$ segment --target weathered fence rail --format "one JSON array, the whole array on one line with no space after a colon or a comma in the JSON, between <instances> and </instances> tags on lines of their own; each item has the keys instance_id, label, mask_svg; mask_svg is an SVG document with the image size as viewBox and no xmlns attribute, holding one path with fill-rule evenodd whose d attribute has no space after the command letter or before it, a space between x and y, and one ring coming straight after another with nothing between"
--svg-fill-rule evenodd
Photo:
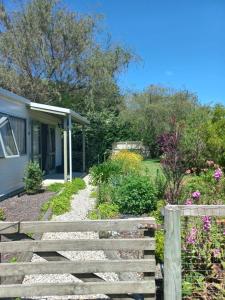
<instances>
[{"instance_id":1,"label":"weathered fence rail","mask_svg":"<svg viewBox=\"0 0 225 300\"><path fill-rule=\"evenodd\" d=\"M206 216L223 217L225 216L225 205L167 205L162 212L164 216L165 239L164 256L164 300L182 300L182 267L181 250L182 252L181 243L181 217L202 217Z\"/></svg>"},{"instance_id":2,"label":"weathered fence rail","mask_svg":"<svg viewBox=\"0 0 225 300\"><path fill-rule=\"evenodd\" d=\"M26 252L31 251L46 259L49 262L29 262L1 263L0 268L0 277L4 278L37 274L71 274L84 282L46 284L48 283L36 284L5 284L0 285L0 298L11 297L54 296L104 294L114 298L132 298L132 294L142 294L145 299L154 299L155 295L155 284L154 280L155 266L154 252L155 248L155 243L153 233L156 226L154 218L144 218L140 219L132 219L89 221L61 222L46 221L32 222L0 222L0 235L6 236L11 239L0 243L0 253ZM103 239L49 240L33 240L31 236L35 233L55 232L118 231L133 231L139 230L143 231L143 238L125 239ZM97 250L134 250L143 251L143 257L139 259L109 260L102 260L70 261L57 251L95 251ZM106 272L139 272L144 273L143 280L125 281L113 281L107 282L94 273L103 273Z\"/></svg>"}]
</instances>

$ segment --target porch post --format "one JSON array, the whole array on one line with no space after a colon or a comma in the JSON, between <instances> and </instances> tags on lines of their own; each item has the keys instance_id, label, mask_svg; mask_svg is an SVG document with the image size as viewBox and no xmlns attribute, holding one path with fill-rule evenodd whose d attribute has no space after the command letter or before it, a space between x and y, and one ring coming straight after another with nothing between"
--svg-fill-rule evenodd
<instances>
[{"instance_id":1,"label":"porch post","mask_svg":"<svg viewBox=\"0 0 225 300\"><path fill-rule=\"evenodd\" d=\"M69 181L72 181L72 122L71 113L69 116Z\"/></svg>"},{"instance_id":2,"label":"porch post","mask_svg":"<svg viewBox=\"0 0 225 300\"><path fill-rule=\"evenodd\" d=\"M63 139L64 145L64 179L65 183L67 181L68 169L68 160L67 155L68 157L67 141L67 117L65 117L64 120L64 129L63 133L64 137Z\"/></svg>"},{"instance_id":3,"label":"porch post","mask_svg":"<svg viewBox=\"0 0 225 300\"><path fill-rule=\"evenodd\" d=\"M84 173L86 170L86 153L85 138L85 127L83 124L82 129L82 162L83 166L82 169Z\"/></svg>"}]
</instances>

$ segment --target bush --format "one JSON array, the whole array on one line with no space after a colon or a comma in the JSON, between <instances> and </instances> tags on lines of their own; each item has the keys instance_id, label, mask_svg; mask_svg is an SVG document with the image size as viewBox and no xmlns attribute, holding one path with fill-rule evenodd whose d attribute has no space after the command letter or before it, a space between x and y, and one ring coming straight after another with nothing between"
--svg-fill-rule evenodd
<instances>
[{"instance_id":1,"label":"bush","mask_svg":"<svg viewBox=\"0 0 225 300\"><path fill-rule=\"evenodd\" d=\"M153 211L156 207L157 194L156 190L151 182L150 182L148 177L135 175L133 174L122 178L118 185L113 189L112 196L112 201L119 206L120 213L139 215Z\"/></svg>"},{"instance_id":2,"label":"bush","mask_svg":"<svg viewBox=\"0 0 225 300\"><path fill-rule=\"evenodd\" d=\"M157 230L155 233L156 250L155 251L156 262L163 263L164 261L164 231L162 230Z\"/></svg>"},{"instance_id":3,"label":"bush","mask_svg":"<svg viewBox=\"0 0 225 300\"><path fill-rule=\"evenodd\" d=\"M89 218L93 220L98 219L107 219L116 218L119 214L119 208L116 204L110 203L103 203L99 205L98 208L90 212L88 216L89 216Z\"/></svg>"},{"instance_id":4,"label":"bush","mask_svg":"<svg viewBox=\"0 0 225 300\"><path fill-rule=\"evenodd\" d=\"M43 178L43 174L44 175L38 163L36 162L29 162L25 170L24 182L25 184L25 189L28 194L33 194L37 193L41 190Z\"/></svg>"},{"instance_id":5,"label":"bush","mask_svg":"<svg viewBox=\"0 0 225 300\"><path fill-rule=\"evenodd\" d=\"M4 210L1 208L0 209L0 221L4 221L6 218Z\"/></svg>"},{"instance_id":6,"label":"bush","mask_svg":"<svg viewBox=\"0 0 225 300\"><path fill-rule=\"evenodd\" d=\"M156 178L155 176L155 181L154 181L157 192L157 197L158 199L162 199L164 197L167 185L167 182L165 177L157 168Z\"/></svg>"},{"instance_id":7,"label":"bush","mask_svg":"<svg viewBox=\"0 0 225 300\"><path fill-rule=\"evenodd\" d=\"M93 166L90 170L90 173L92 181L93 184L96 185L109 182L110 178L115 175L123 173L122 172L122 167L120 163L117 161L109 160L101 164Z\"/></svg>"},{"instance_id":8,"label":"bush","mask_svg":"<svg viewBox=\"0 0 225 300\"><path fill-rule=\"evenodd\" d=\"M111 159L114 161L118 161L121 166L124 173L128 173L133 171L137 171L141 169L141 162L143 161L143 157L141 155L134 152L128 151L126 150L122 150L112 155Z\"/></svg>"}]
</instances>

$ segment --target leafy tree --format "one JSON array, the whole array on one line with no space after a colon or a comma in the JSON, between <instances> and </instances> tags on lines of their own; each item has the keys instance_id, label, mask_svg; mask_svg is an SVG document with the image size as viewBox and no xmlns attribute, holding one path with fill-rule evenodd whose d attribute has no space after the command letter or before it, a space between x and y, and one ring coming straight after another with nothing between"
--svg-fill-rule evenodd
<instances>
[{"instance_id":1,"label":"leafy tree","mask_svg":"<svg viewBox=\"0 0 225 300\"><path fill-rule=\"evenodd\" d=\"M50 103L72 107L81 112L92 110L100 110L104 107L116 106L120 100L118 87L116 83L115 76L128 65L133 56L129 51L117 45L112 46L110 42L104 41L101 35L101 42L97 43L98 30L100 22L100 16L80 15L65 8L59 0L33 0L29 1L21 0L19 7L15 12L7 11L3 2L0 6L0 85L12 91L38 102Z\"/></svg>"},{"instance_id":2,"label":"leafy tree","mask_svg":"<svg viewBox=\"0 0 225 300\"><path fill-rule=\"evenodd\" d=\"M176 118L177 122L185 121L189 115L198 105L197 97L193 94L187 91L178 91L163 87L151 85L146 91L127 96L126 101L126 108L121 113L122 118L132 123L133 127L134 138L142 141L150 147L151 155L153 156L158 156L159 152L157 141L157 137L159 136L170 128L170 121L172 117Z\"/></svg>"},{"instance_id":3,"label":"leafy tree","mask_svg":"<svg viewBox=\"0 0 225 300\"><path fill-rule=\"evenodd\" d=\"M205 124L205 131L204 131L206 142L208 153L208 158L213 160L222 165L223 166L225 166L225 133L224 135L225 129L225 107L221 105L217 105L211 110L211 114L209 119Z\"/></svg>"}]
</instances>

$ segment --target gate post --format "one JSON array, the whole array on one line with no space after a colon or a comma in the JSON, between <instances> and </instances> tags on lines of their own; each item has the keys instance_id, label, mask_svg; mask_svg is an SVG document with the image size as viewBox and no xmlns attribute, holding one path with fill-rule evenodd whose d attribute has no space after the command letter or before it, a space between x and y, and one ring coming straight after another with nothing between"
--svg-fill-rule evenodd
<instances>
[{"instance_id":1,"label":"gate post","mask_svg":"<svg viewBox=\"0 0 225 300\"><path fill-rule=\"evenodd\" d=\"M172 206L173 205L169 205L165 207L164 214L165 241L164 254L164 300L181 300L182 296L182 286L181 265L181 227L180 220L181 214L180 209Z\"/></svg>"}]
</instances>

